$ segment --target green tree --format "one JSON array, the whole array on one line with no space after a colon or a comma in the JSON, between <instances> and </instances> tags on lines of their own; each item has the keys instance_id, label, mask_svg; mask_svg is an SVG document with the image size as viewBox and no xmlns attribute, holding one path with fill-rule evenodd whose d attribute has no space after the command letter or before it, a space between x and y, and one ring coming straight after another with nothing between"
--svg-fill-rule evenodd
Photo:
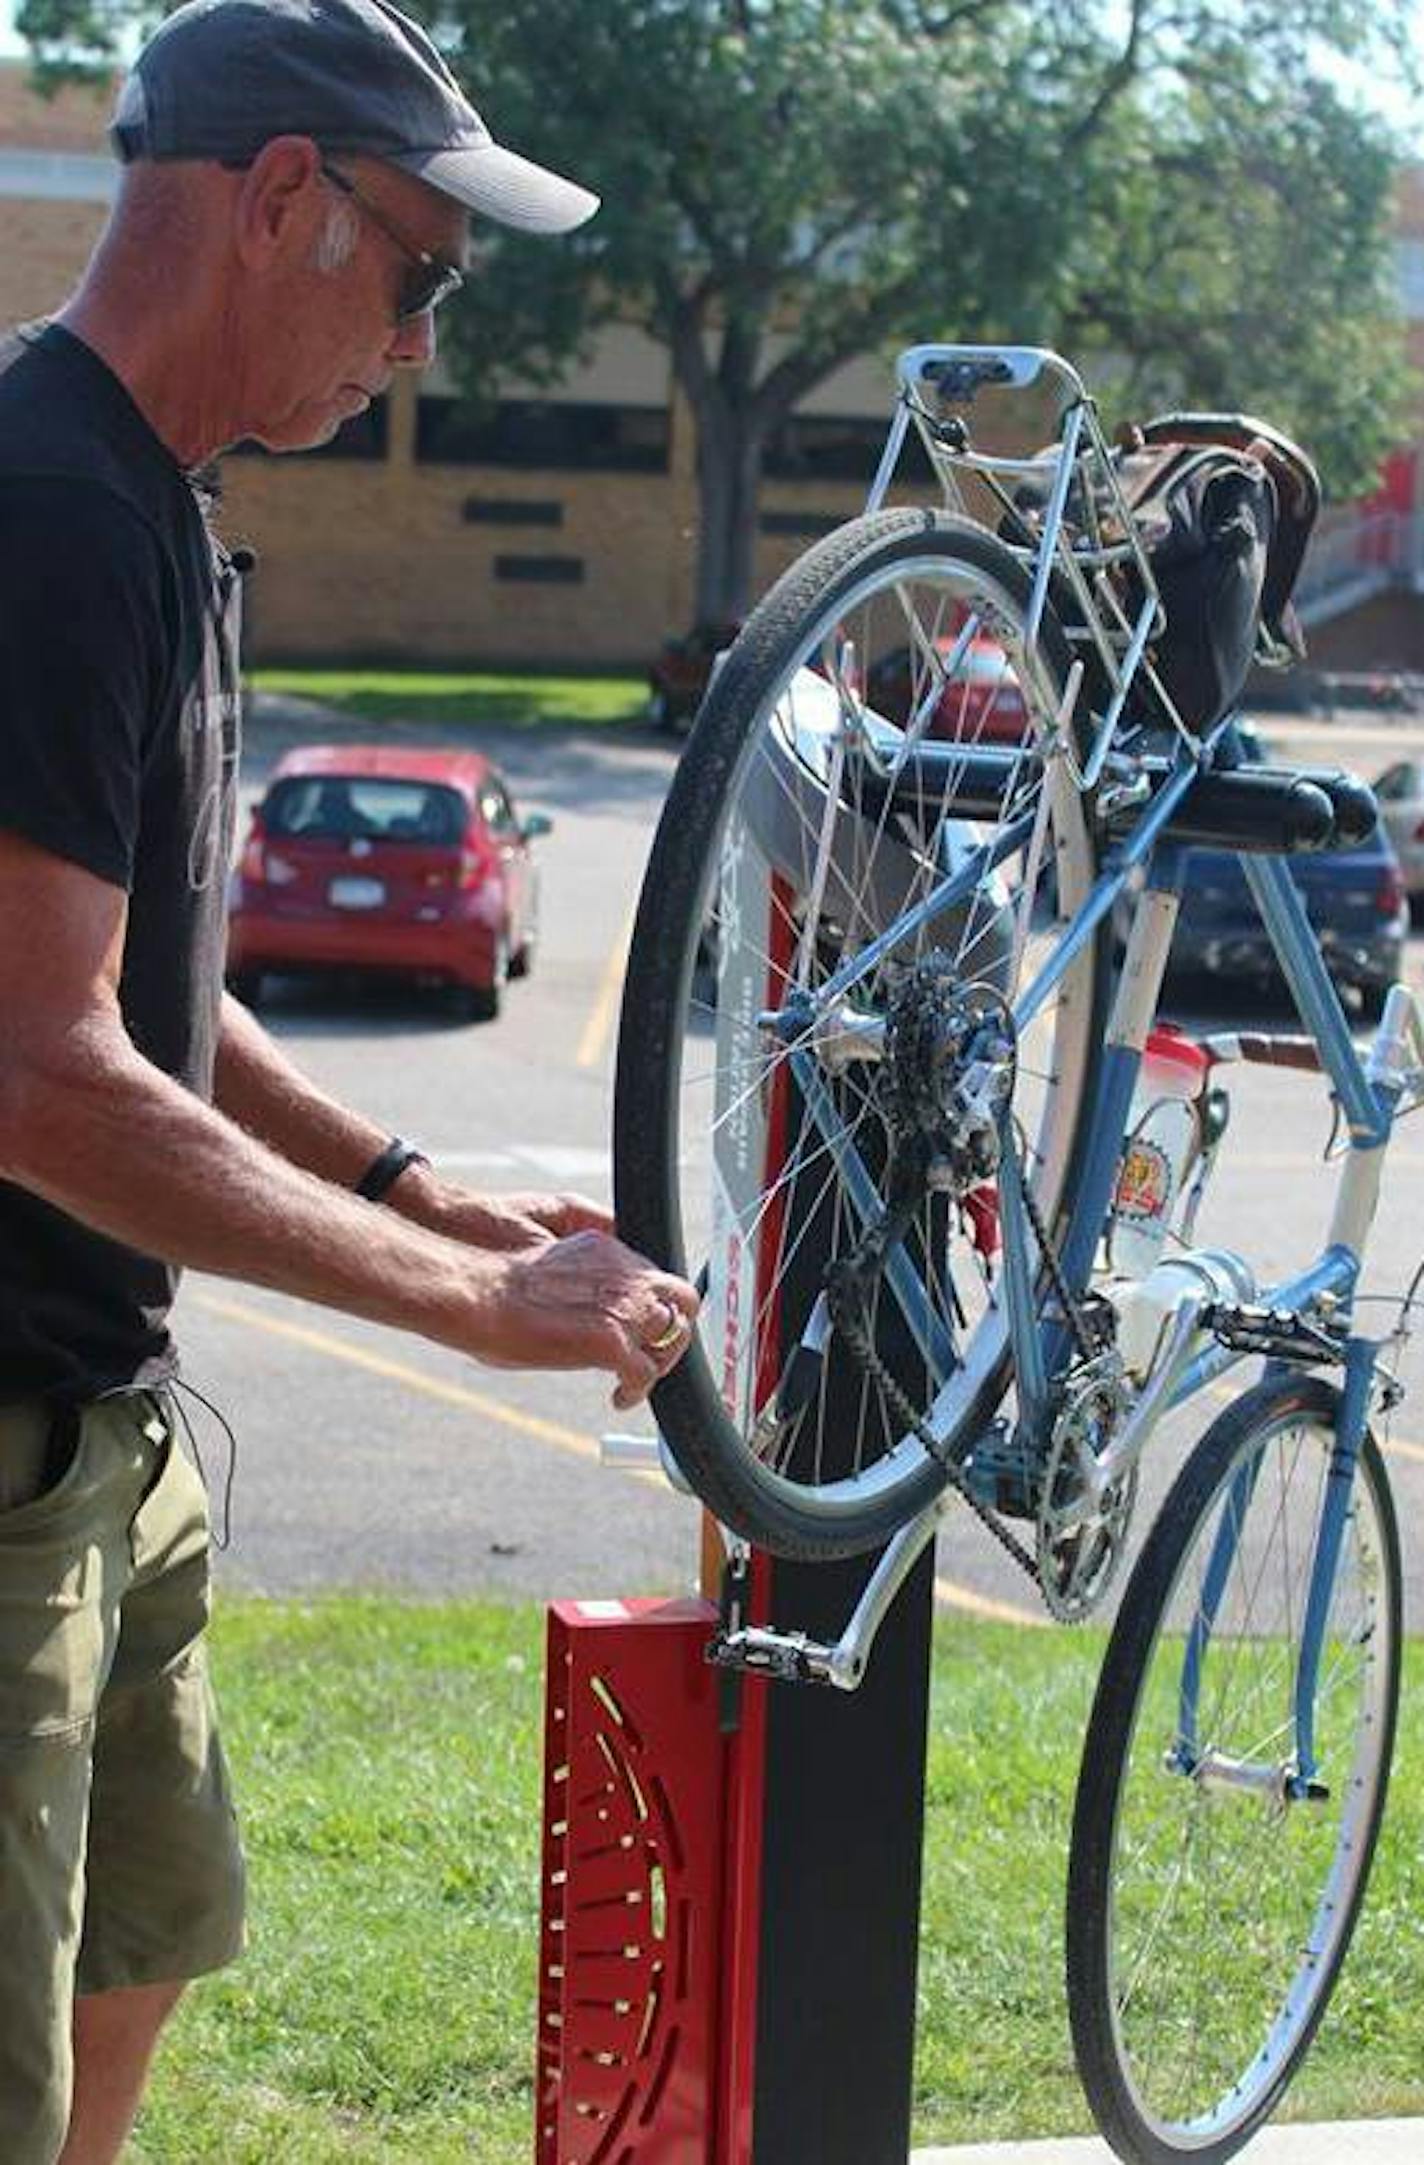
<instances>
[{"instance_id":1,"label":"green tree","mask_svg":"<svg viewBox=\"0 0 1424 2165\"><path fill-rule=\"evenodd\" d=\"M446 0L433 17L438 36L502 138L599 188L605 207L589 228L557 245L497 241L450 333L458 376L478 396L510 365L552 381L605 320L632 317L665 344L695 420L700 509L696 611L705 620L740 614L750 596L759 486L767 443L799 401L849 359L926 338L1055 342L1102 370L1118 404L1199 403L1256 410L1303 435L1338 491L1364 486L1399 427L1405 374L1386 289L1394 151L1377 116L1351 105L1335 84L1344 62L1407 70L1410 0L1081 0L499 0ZM50 70L93 62L121 19L125 0L27 0L18 20Z\"/></svg>"}]
</instances>

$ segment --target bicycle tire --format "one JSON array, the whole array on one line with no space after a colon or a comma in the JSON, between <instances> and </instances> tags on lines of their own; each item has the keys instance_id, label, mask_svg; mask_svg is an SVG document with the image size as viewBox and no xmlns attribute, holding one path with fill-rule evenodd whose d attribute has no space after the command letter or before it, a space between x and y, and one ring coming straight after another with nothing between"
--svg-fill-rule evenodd
<instances>
[{"instance_id":1,"label":"bicycle tire","mask_svg":"<svg viewBox=\"0 0 1424 2165\"><path fill-rule=\"evenodd\" d=\"M714 1070L711 1088L731 1093L709 1123L696 1110L682 1055L699 1028L722 1030L731 1000L724 982L704 1016L694 989L711 924L719 974L734 950L727 882L761 844L785 877L804 967L826 977L819 946L839 940L835 960L858 950L835 918L866 919L861 942L906 920L924 859L952 858L962 821L891 821L848 800L845 773L804 715L833 695L805 664L836 647L829 673L839 688L848 624L867 627L862 651L869 678L877 612L895 607L913 623L906 640L912 670L926 634L913 605L980 612L1014 668L1005 670L1038 737L1057 711L1070 665L1069 647L1049 614L1034 654L1023 647L1031 581L1016 557L979 526L926 511L893 511L851 521L801 557L755 609L717 672L678 767L654 841L635 919L619 1034L614 1121L615 1198L622 1237L663 1265L695 1276L712 1236L689 1237L689 1221L713 1210L714 1169L694 1194L681 1161L707 1145L737 1094ZM817 1382L817 1422L854 1436L851 1469L822 1476L819 1437L809 1472L771 1461L713 1358L728 1336L726 1294L717 1315L705 1314L689 1353L652 1396L660 1430L693 1489L725 1525L783 1557L832 1558L876 1547L938 1494L947 1478L941 1459L986 1422L1008 1388L1009 1362L1001 1312L967 1344L960 1404L932 1454L833 1342ZM1053 1004L1043 1070L1025 1088L1041 1101L1037 1195L1050 1224L1060 1224L1072 1191L1103 1038L1111 937L1106 925L1084 944ZM1089 810L1077 790L1059 790L1046 820L1055 922L1085 894L1097 867ZM1008 932L976 893L957 932L966 962L987 942L998 956ZM782 825L806 819L807 772L815 767L811 819L830 871L819 888L808 835L796 834L803 861L788 875ZM949 1299L935 1269L950 1262L927 1215L914 1266L927 1304ZM835 1217L828 1245L840 1253L852 1210L830 1180L813 1208ZM930 944L918 934L883 968L885 981ZM788 1092L770 1061L745 1094ZM874 1129L868 1084L845 1132ZM756 1224L786 1199L756 1188ZM925 681L958 694L951 660ZM803 1117L791 1161L808 1160ZM775 1297L784 1307L793 1266L788 1260ZM907 713L900 741L915 734Z\"/></svg>"},{"instance_id":2,"label":"bicycle tire","mask_svg":"<svg viewBox=\"0 0 1424 2165\"><path fill-rule=\"evenodd\" d=\"M1182 1467L1127 1585L1097 1688L1077 1789L1068 1884L1066 1951L1070 2019L1080 2077L1103 2135L1129 2165L1217 2165L1240 2149L1278 2104L1322 2021L1360 1910L1384 1809L1397 1706L1402 1622L1398 1532L1387 1477L1374 1437L1363 1440L1316 1692L1317 1760L1328 1798L1288 1803L1247 1777L1291 1741L1290 1683L1324 1475L1335 1431L1340 1394L1320 1378L1267 1378L1219 1416ZM1202 1689L1183 1697L1183 1635L1211 1598L1203 1573L1221 1528L1230 1525L1232 1552L1202 1660ZM1183 1731L1194 1726L1197 1778L1182 1770Z\"/></svg>"}]
</instances>

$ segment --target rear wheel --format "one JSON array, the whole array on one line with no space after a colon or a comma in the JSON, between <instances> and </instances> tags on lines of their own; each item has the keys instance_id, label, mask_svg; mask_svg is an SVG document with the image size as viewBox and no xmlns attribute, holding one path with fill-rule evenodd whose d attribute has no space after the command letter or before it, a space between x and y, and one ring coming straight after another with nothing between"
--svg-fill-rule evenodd
<instances>
[{"instance_id":1,"label":"rear wheel","mask_svg":"<svg viewBox=\"0 0 1424 2165\"><path fill-rule=\"evenodd\" d=\"M507 935L501 932L496 941L489 982L479 985L459 985L452 988L451 1002L457 1017L477 1022L493 1021L499 1014L503 995L511 974L510 957Z\"/></svg>"},{"instance_id":2,"label":"rear wheel","mask_svg":"<svg viewBox=\"0 0 1424 2165\"><path fill-rule=\"evenodd\" d=\"M1003 1398L1010 1377L997 1237L993 1120L969 1112L1009 1093L1030 1186L1050 1227L1066 1212L1100 1049L1111 935L1101 927L1029 1014L1010 1016L1095 876L1095 852L1084 802L1061 761L1043 759L1062 704L1069 653L1052 619L1027 640L1028 579L1013 555L979 527L926 512L892 512L854 521L805 555L755 610L717 674L673 782L645 879L628 967L615 1096L615 1176L620 1229L633 1245L707 1287L696 1341L653 1399L661 1428L691 1483L724 1522L783 1555L834 1556L874 1546L943 1488L946 1456L960 1456ZM898 1236L875 1250L889 1204Z\"/></svg>"},{"instance_id":3,"label":"rear wheel","mask_svg":"<svg viewBox=\"0 0 1424 2165\"><path fill-rule=\"evenodd\" d=\"M229 988L237 999L252 1012L256 1012L260 1005L264 989L264 975L260 970L253 968L243 968L229 974L227 981Z\"/></svg>"},{"instance_id":4,"label":"rear wheel","mask_svg":"<svg viewBox=\"0 0 1424 2165\"><path fill-rule=\"evenodd\" d=\"M1339 1398L1322 1380L1293 1377L1252 1389L1212 1425L1181 1471L1130 1579L1108 1649L1085 1742L1073 1827L1067 1911L1068 1999L1080 2075L1099 2125L1120 2156L1136 2165L1217 2165L1241 2147L1279 2101L1319 2025L1348 1946L1370 1869L1386 1792L1397 1704L1401 1631L1400 1561L1395 1516L1380 1454L1368 1436L1356 1470L1340 1562L1325 1618L1313 1711L1315 1762L1308 1794L1296 1779L1295 1681Z\"/></svg>"}]
</instances>

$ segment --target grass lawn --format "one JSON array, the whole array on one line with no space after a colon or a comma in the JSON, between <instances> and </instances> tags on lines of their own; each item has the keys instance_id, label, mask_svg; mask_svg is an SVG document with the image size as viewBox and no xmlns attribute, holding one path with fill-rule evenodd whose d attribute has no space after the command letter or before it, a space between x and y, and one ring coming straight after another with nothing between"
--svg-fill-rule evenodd
<instances>
[{"instance_id":1,"label":"grass lawn","mask_svg":"<svg viewBox=\"0 0 1424 2165\"><path fill-rule=\"evenodd\" d=\"M563 673L265 669L252 672L249 680L253 690L317 701L366 724L399 721L448 726L597 726L635 723L641 719L649 691L642 677Z\"/></svg>"},{"instance_id":2,"label":"grass lawn","mask_svg":"<svg viewBox=\"0 0 1424 2165\"><path fill-rule=\"evenodd\" d=\"M530 1608L349 1599L303 1605L227 1599L219 1612L215 1660L252 1870L252 1950L243 1965L193 1989L174 2023L130 2157L152 2165L332 2165L351 2160L393 2165L529 2165L540 1782L542 1615ZM1086 2114L1072 2071L1060 1977L1060 1901L1070 1793L1101 1641L1089 1631L1055 1634L946 1622L937 1627L914 2139L926 2143L1084 2130ZM1417 2012L1424 2003L1424 1710L1407 1674L1395 1786L1365 1917L1327 2025L1291 2097L1291 2112L1307 2117L1424 2110Z\"/></svg>"}]
</instances>

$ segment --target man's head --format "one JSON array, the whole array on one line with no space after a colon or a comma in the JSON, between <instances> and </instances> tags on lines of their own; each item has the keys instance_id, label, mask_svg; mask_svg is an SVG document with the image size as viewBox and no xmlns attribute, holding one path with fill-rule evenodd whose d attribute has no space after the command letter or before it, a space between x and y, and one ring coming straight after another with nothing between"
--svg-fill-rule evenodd
<instances>
[{"instance_id":1,"label":"man's head","mask_svg":"<svg viewBox=\"0 0 1424 2165\"><path fill-rule=\"evenodd\" d=\"M430 309L459 284L470 211L527 232L567 232L594 212L596 196L496 144L423 31L383 0L188 0L145 44L120 95L111 135L126 172L100 264L110 271L89 288L132 297L102 321L111 354L168 375L167 395L149 402L179 456L207 455L243 434L283 450L323 441L388 385L392 367L427 363L435 350ZM166 309L156 320L134 288L162 266ZM182 290L197 316L180 331L174 304ZM94 335L82 294L75 328ZM176 406L184 416L176 427L161 422ZM191 399L181 397L175 378L192 384Z\"/></svg>"},{"instance_id":2,"label":"man's head","mask_svg":"<svg viewBox=\"0 0 1424 2165\"><path fill-rule=\"evenodd\" d=\"M285 135L311 137L327 155L371 157L410 173L471 210L516 229L544 233L564 232L582 223L598 206L594 194L497 145L423 30L384 0L189 0L163 23L141 51L120 95L111 133L120 159L207 160L245 166L270 139Z\"/></svg>"}]
</instances>

